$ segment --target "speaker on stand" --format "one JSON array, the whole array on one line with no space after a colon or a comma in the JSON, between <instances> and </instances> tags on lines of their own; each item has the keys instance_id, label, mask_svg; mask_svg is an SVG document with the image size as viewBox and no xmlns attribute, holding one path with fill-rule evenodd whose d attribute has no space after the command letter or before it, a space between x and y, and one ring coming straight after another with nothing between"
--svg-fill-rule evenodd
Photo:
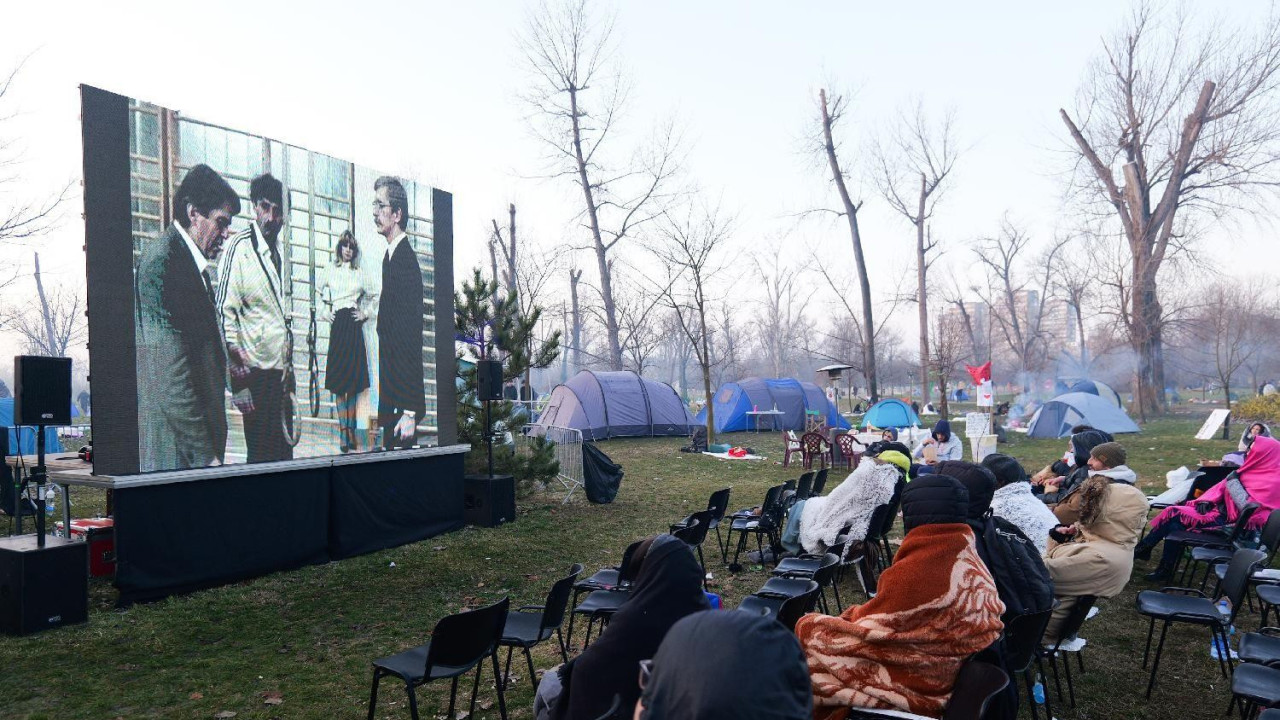
<instances>
[{"instance_id":1,"label":"speaker on stand","mask_svg":"<svg viewBox=\"0 0 1280 720\"><path fill-rule=\"evenodd\" d=\"M491 360L479 360L476 364L476 386L477 398L485 405L485 437L488 454L488 475L468 475L464 477L464 489L465 495L464 516L466 523L488 527L515 520L515 495L514 478L510 475L495 475L493 467L493 435L490 408L491 401L503 400L503 370L501 361Z\"/></svg>"}]
</instances>

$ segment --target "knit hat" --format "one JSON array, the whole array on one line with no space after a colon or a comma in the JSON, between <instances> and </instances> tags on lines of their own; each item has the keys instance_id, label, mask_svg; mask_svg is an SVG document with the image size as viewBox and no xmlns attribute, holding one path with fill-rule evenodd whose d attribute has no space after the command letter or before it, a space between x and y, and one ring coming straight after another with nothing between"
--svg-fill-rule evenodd
<instances>
[{"instance_id":1,"label":"knit hat","mask_svg":"<svg viewBox=\"0 0 1280 720\"><path fill-rule=\"evenodd\" d=\"M950 477L936 474L921 476L906 486L902 494L903 525L907 532L916 527L931 524L966 523L969 500L968 492L960 482Z\"/></svg>"},{"instance_id":2,"label":"knit hat","mask_svg":"<svg viewBox=\"0 0 1280 720\"><path fill-rule=\"evenodd\" d=\"M989 455L982 460L982 465L992 472L996 480L997 488L1019 482L1027 482L1028 478L1025 470L1017 460L1009 456L997 453Z\"/></svg>"},{"instance_id":3,"label":"knit hat","mask_svg":"<svg viewBox=\"0 0 1280 720\"><path fill-rule=\"evenodd\" d=\"M1093 448L1101 444L1112 442L1113 438L1108 434L1097 430L1091 429L1074 434L1070 441L1074 456L1076 467L1084 467L1087 463L1088 459Z\"/></svg>"},{"instance_id":4,"label":"knit hat","mask_svg":"<svg viewBox=\"0 0 1280 720\"><path fill-rule=\"evenodd\" d=\"M968 494L968 504L967 515L969 520L978 520L989 510L996 484L994 476L986 467L966 461L944 461L935 465L934 470L937 474L951 477L959 481L965 488Z\"/></svg>"},{"instance_id":5,"label":"knit hat","mask_svg":"<svg viewBox=\"0 0 1280 720\"><path fill-rule=\"evenodd\" d=\"M1107 442L1094 446L1090 452L1091 457L1096 458L1108 468L1114 468L1126 464L1127 458L1127 452L1121 444L1114 442Z\"/></svg>"}]
</instances>

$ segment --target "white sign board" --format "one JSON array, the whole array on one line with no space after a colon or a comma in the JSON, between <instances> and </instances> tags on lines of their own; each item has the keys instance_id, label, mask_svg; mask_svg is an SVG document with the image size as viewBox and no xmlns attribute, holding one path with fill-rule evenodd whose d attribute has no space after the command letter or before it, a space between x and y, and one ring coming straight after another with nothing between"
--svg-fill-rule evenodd
<instances>
[{"instance_id":1,"label":"white sign board","mask_svg":"<svg viewBox=\"0 0 1280 720\"><path fill-rule=\"evenodd\" d=\"M1228 409L1215 409L1196 434L1194 439L1203 440L1208 440L1213 438L1226 420L1230 412Z\"/></svg>"},{"instance_id":2,"label":"white sign board","mask_svg":"<svg viewBox=\"0 0 1280 720\"><path fill-rule=\"evenodd\" d=\"M976 387L977 395L976 403L978 407L992 407L994 403L993 386L991 380L986 380Z\"/></svg>"},{"instance_id":3,"label":"white sign board","mask_svg":"<svg viewBox=\"0 0 1280 720\"><path fill-rule=\"evenodd\" d=\"M965 436L971 438L979 436L984 436L990 434L990 416L985 413L966 413L966 423Z\"/></svg>"}]
</instances>

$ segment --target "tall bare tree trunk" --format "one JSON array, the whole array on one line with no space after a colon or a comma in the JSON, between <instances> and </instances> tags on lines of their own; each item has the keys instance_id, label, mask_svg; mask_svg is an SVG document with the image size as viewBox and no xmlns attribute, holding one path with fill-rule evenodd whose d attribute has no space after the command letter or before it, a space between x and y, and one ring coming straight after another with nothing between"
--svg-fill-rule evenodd
<instances>
[{"instance_id":1,"label":"tall bare tree trunk","mask_svg":"<svg viewBox=\"0 0 1280 720\"><path fill-rule=\"evenodd\" d=\"M53 323L52 314L42 282L38 253L34 253L34 276L38 295L41 305L43 321L46 334L46 352L52 356L61 354Z\"/></svg>"},{"instance_id":2,"label":"tall bare tree trunk","mask_svg":"<svg viewBox=\"0 0 1280 720\"><path fill-rule=\"evenodd\" d=\"M925 231L926 203L928 195L927 180L923 172L920 177L921 183L916 227L917 233L917 247L918 312L919 330L919 351L922 368L927 368L930 356L928 330L928 306L926 244ZM925 370L921 374L922 405L927 405L930 400L930 374Z\"/></svg>"},{"instance_id":3,"label":"tall bare tree trunk","mask_svg":"<svg viewBox=\"0 0 1280 720\"><path fill-rule=\"evenodd\" d=\"M577 89L570 89L569 94L572 123L573 145L579 178L579 183L583 192L600 276L601 294L605 312L607 339L608 337L610 369L615 370L623 370L619 328L617 320L611 277L611 268L607 256L608 249L603 241L598 214L598 207L595 201L592 185L588 177L587 162L583 151L580 118L577 101Z\"/></svg>"},{"instance_id":4,"label":"tall bare tree trunk","mask_svg":"<svg viewBox=\"0 0 1280 720\"><path fill-rule=\"evenodd\" d=\"M858 208L852 201L836 154L832 133L832 123L825 88L820 93L824 141L828 162L843 205L850 232L861 293L862 311L862 329L863 371L868 383L868 389L872 402L878 401L878 383L876 367L875 338L875 329L869 278L862 247L857 217Z\"/></svg>"},{"instance_id":5,"label":"tall bare tree trunk","mask_svg":"<svg viewBox=\"0 0 1280 720\"><path fill-rule=\"evenodd\" d=\"M582 370L581 334L582 325L578 291L578 286L582 273L581 269L572 269L570 273L572 337L573 349L573 365L575 374Z\"/></svg>"}]
</instances>

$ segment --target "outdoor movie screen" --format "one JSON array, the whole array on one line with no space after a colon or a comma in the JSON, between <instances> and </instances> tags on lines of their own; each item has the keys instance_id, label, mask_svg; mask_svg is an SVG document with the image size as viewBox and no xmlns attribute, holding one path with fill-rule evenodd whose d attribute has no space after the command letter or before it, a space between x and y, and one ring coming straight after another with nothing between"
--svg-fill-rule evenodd
<instances>
[{"instance_id":1,"label":"outdoor movie screen","mask_svg":"<svg viewBox=\"0 0 1280 720\"><path fill-rule=\"evenodd\" d=\"M105 278L111 285L126 283L133 289L133 343L103 345L91 330L91 374L96 387L107 374L132 373L136 386L136 415L122 411L117 418L136 425L137 473L365 452L438 443L434 208L447 192L273 139L204 122L152 104L127 99L128 167L117 181L129 185L131 232L126 249L133 257L131 276ZM104 174L95 164L94 124L109 116L94 111L85 95L86 211L89 243L114 242L92 232L90 183ZM113 272L94 265L89 247L90 315L120 310L94 306L94 274ZM108 417L100 429L95 417L95 437L117 432ZM110 471L128 470L114 461Z\"/></svg>"}]
</instances>

